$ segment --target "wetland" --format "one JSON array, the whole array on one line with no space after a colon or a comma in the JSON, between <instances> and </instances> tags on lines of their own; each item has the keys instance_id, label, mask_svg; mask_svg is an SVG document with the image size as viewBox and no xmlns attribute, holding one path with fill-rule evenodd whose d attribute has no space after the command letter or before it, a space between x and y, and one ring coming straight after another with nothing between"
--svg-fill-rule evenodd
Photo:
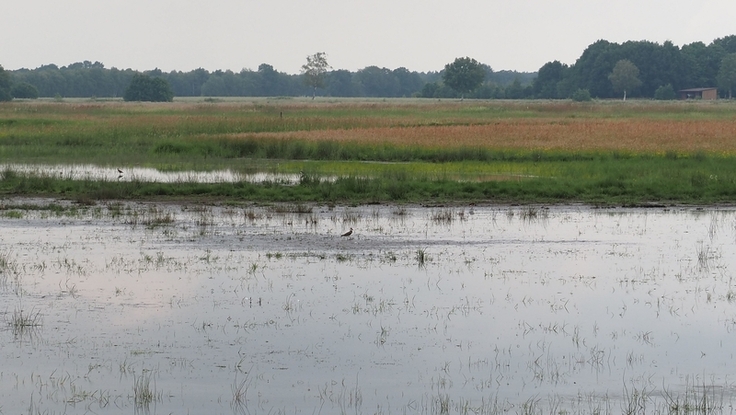
<instances>
[{"instance_id":1,"label":"wetland","mask_svg":"<svg viewBox=\"0 0 736 415\"><path fill-rule=\"evenodd\" d=\"M238 206L177 203L114 202L83 205L62 200L12 198L2 200L0 262L0 404L1 413L190 413L194 414L345 413L367 414L524 413L731 413L733 403L732 346L736 332L736 290L733 279L736 254L736 208L598 208L581 205L467 206L274 204ZM352 236L339 236L352 227Z\"/></svg>"},{"instance_id":2,"label":"wetland","mask_svg":"<svg viewBox=\"0 0 736 415\"><path fill-rule=\"evenodd\" d=\"M154 104L65 100L2 103L0 112L0 413L269 414L733 414L733 344L736 327L736 291L733 280L736 251L736 113L732 102L633 102L366 100L251 99Z\"/></svg>"}]
</instances>

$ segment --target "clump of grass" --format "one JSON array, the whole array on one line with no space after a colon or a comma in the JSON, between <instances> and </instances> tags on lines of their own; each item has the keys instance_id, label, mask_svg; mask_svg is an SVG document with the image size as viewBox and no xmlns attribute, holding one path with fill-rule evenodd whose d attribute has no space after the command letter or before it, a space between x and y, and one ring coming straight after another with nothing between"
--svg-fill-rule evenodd
<instances>
[{"instance_id":1,"label":"clump of grass","mask_svg":"<svg viewBox=\"0 0 736 415\"><path fill-rule=\"evenodd\" d=\"M422 269L426 268L426 265L429 260L429 257L424 249L420 248L421 249L417 249L415 256L417 262L418 268Z\"/></svg>"},{"instance_id":2,"label":"clump of grass","mask_svg":"<svg viewBox=\"0 0 736 415\"><path fill-rule=\"evenodd\" d=\"M10 219L22 219L23 215L21 211L15 210L8 210L10 211L3 212L3 216Z\"/></svg>"},{"instance_id":3,"label":"clump of grass","mask_svg":"<svg viewBox=\"0 0 736 415\"><path fill-rule=\"evenodd\" d=\"M231 406L234 412L240 414L245 414L249 413L247 406L248 401L247 396L250 383L247 375L244 379L238 382L237 379L231 387L233 395L233 398L231 402Z\"/></svg>"},{"instance_id":4,"label":"clump of grass","mask_svg":"<svg viewBox=\"0 0 736 415\"><path fill-rule=\"evenodd\" d=\"M719 397L716 391L716 387L712 385L708 386L705 383L701 386L690 384L688 379L685 389L684 395L674 395L664 388L663 395L670 414L710 414L721 413L724 405L722 393Z\"/></svg>"},{"instance_id":5,"label":"clump of grass","mask_svg":"<svg viewBox=\"0 0 736 415\"><path fill-rule=\"evenodd\" d=\"M712 254L710 246L704 245L702 241L696 248L698 265L699 269L707 271L711 267L710 263L711 257L712 259Z\"/></svg>"},{"instance_id":6,"label":"clump of grass","mask_svg":"<svg viewBox=\"0 0 736 415\"><path fill-rule=\"evenodd\" d=\"M283 214L289 213L298 214L305 214L312 213L312 207L304 204L299 203L295 204L290 204L280 204L274 205L271 209L273 212Z\"/></svg>"},{"instance_id":7,"label":"clump of grass","mask_svg":"<svg viewBox=\"0 0 736 415\"><path fill-rule=\"evenodd\" d=\"M36 328L41 327L41 316L40 312L36 310L32 310L29 312L25 312L21 309L15 309L10 319L9 324L15 336L21 336Z\"/></svg>"},{"instance_id":8,"label":"clump of grass","mask_svg":"<svg viewBox=\"0 0 736 415\"><path fill-rule=\"evenodd\" d=\"M344 210L342 216L343 223L349 223L356 224L362 216L357 212L349 209Z\"/></svg>"},{"instance_id":9,"label":"clump of grass","mask_svg":"<svg viewBox=\"0 0 736 415\"><path fill-rule=\"evenodd\" d=\"M402 217L408 215L408 212L405 206L400 206L398 207L392 211L392 214L398 216Z\"/></svg>"},{"instance_id":10,"label":"clump of grass","mask_svg":"<svg viewBox=\"0 0 736 415\"><path fill-rule=\"evenodd\" d=\"M244 217L251 222L254 222L259 219L263 217L263 215L255 210L255 209L250 208L252 209L248 209L244 210Z\"/></svg>"},{"instance_id":11,"label":"clump of grass","mask_svg":"<svg viewBox=\"0 0 736 415\"><path fill-rule=\"evenodd\" d=\"M148 371L144 371L140 376L135 376L134 379L133 391L134 395L134 402L137 408L147 408L152 402L162 400L162 393L156 391L155 380L153 378L152 372Z\"/></svg>"},{"instance_id":12,"label":"clump of grass","mask_svg":"<svg viewBox=\"0 0 736 415\"><path fill-rule=\"evenodd\" d=\"M539 210L536 207L532 206L528 206L521 210L520 215L521 219L526 222L530 222L534 221L538 218L539 214Z\"/></svg>"},{"instance_id":13,"label":"clump of grass","mask_svg":"<svg viewBox=\"0 0 736 415\"><path fill-rule=\"evenodd\" d=\"M280 259L283 257L283 253L279 252L274 253L268 252L267 254L266 252L266 256L269 260L272 259Z\"/></svg>"},{"instance_id":14,"label":"clump of grass","mask_svg":"<svg viewBox=\"0 0 736 415\"><path fill-rule=\"evenodd\" d=\"M454 218L453 213L451 209L443 209L439 210L433 211L432 212L430 217L432 221L436 223L451 224Z\"/></svg>"}]
</instances>

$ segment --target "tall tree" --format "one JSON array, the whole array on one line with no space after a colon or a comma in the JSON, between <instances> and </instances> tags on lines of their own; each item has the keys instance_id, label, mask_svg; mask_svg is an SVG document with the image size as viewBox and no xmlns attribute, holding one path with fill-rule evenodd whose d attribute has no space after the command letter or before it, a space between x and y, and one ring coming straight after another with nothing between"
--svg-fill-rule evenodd
<instances>
[{"instance_id":1,"label":"tall tree","mask_svg":"<svg viewBox=\"0 0 736 415\"><path fill-rule=\"evenodd\" d=\"M144 74L136 74L132 79L130 84L126 90L124 96L124 101L141 101L164 102L173 101L173 93L167 81L161 78L154 78Z\"/></svg>"},{"instance_id":2,"label":"tall tree","mask_svg":"<svg viewBox=\"0 0 736 415\"><path fill-rule=\"evenodd\" d=\"M642 83L639 77L639 69L630 61L626 59L623 59L618 61L614 67L612 72L609 76L613 89L618 92L623 92L623 99L625 102L627 95L627 91L629 92L639 87Z\"/></svg>"},{"instance_id":3,"label":"tall tree","mask_svg":"<svg viewBox=\"0 0 736 415\"><path fill-rule=\"evenodd\" d=\"M3 67L0 64L0 101L8 101L12 100L12 96L10 90L10 77L9 73L5 71Z\"/></svg>"},{"instance_id":4,"label":"tall tree","mask_svg":"<svg viewBox=\"0 0 736 415\"><path fill-rule=\"evenodd\" d=\"M558 83L563 80L564 71L569 67L557 61L547 63L540 68L538 72L537 78L533 81L532 85L534 93L537 98L544 98L548 99L557 98L566 98L563 96L558 96Z\"/></svg>"},{"instance_id":5,"label":"tall tree","mask_svg":"<svg viewBox=\"0 0 736 415\"><path fill-rule=\"evenodd\" d=\"M446 65L442 76L445 84L462 95L460 100L464 99L464 94L471 92L481 85L486 75L486 71L482 65L474 59L467 57L462 58L456 58L454 62Z\"/></svg>"},{"instance_id":6,"label":"tall tree","mask_svg":"<svg viewBox=\"0 0 736 415\"><path fill-rule=\"evenodd\" d=\"M723 57L717 77L718 87L724 90L728 90L729 100L733 97L732 91L736 85L736 53L731 53Z\"/></svg>"},{"instance_id":7,"label":"tall tree","mask_svg":"<svg viewBox=\"0 0 736 415\"><path fill-rule=\"evenodd\" d=\"M308 86L312 88L312 99L315 99L317 88L324 88L325 86L326 73L331 68L327 61L325 52L318 52L313 55L307 57L307 63L301 66L304 83Z\"/></svg>"}]
</instances>

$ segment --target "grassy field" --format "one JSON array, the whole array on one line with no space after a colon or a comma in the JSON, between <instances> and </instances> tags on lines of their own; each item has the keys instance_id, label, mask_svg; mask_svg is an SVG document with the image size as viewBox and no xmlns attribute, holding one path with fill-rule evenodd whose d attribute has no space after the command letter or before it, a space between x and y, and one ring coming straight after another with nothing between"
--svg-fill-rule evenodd
<instances>
[{"instance_id":1,"label":"grassy field","mask_svg":"<svg viewBox=\"0 0 736 415\"><path fill-rule=\"evenodd\" d=\"M83 100L15 102L0 104L0 163L61 164L81 163L124 168L140 165L165 170L207 170L228 169L239 172L303 173L299 185L236 183L223 184L122 182L66 179L49 175L24 175L6 168L0 174L0 193L7 195L47 195L80 199L183 198L248 201L319 201L341 203L419 202L424 203L583 203L602 204L687 203L736 203L736 104L729 102L657 102L645 101L576 103L565 101L318 100L286 99L186 100L157 104Z\"/></svg>"}]
</instances>

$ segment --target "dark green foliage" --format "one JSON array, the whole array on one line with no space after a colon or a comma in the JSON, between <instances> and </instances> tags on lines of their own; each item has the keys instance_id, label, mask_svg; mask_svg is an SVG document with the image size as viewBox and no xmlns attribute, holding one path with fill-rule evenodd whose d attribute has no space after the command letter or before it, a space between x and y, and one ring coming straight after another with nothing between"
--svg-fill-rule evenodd
<instances>
[{"instance_id":1,"label":"dark green foliage","mask_svg":"<svg viewBox=\"0 0 736 415\"><path fill-rule=\"evenodd\" d=\"M461 97L477 88L484 80L486 72L483 66L477 60L467 57L462 58L456 58L453 62L446 65L442 76L444 83L454 90L461 94Z\"/></svg>"},{"instance_id":2,"label":"dark green foliage","mask_svg":"<svg viewBox=\"0 0 736 415\"><path fill-rule=\"evenodd\" d=\"M718 87L728 92L728 98L732 98L733 94L733 90L736 86L736 53L729 53L723 57L720 66L717 76Z\"/></svg>"},{"instance_id":3,"label":"dark green foliage","mask_svg":"<svg viewBox=\"0 0 736 415\"><path fill-rule=\"evenodd\" d=\"M558 61L549 62L542 66L538 72L538 75L532 84L535 97L540 98L565 98L568 96L564 96L564 89L557 86L565 79L565 74L569 69L568 65L563 64Z\"/></svg>"},{"instance_id":4,"label":"dark green foliage","mask_svg":"<svg viewBox=\"0 0 736 415\"><path fill-rule=\"evenodd\" d=\"M39 95L38 89L34 86L26 82L22 82L12 86L11 90L11 94L14 98L25 99L37 99Z\"/></svg>"},{"instance_id":5,"label":"dark green foliage","mask_svg":"<svg viewBox=\"0 0 736 415\"><path fill-rule=\"evenodd\" d=\"M0 101L8 101L12 100L12 96L10 88L10 76L8 72L4 70L4 69L0 64Z\"/></svg>"},{"instance_id":6,"label":"dark green foliage","mask_svg":"<svg viewBox=\"0 0 736 415\"><path fill-rule=\"evenodd\" d=\"M581 102L585 102L590 101L592 100L590 92L586 89L578 89L572 94L572 98L574 101Z\"/></svg>"},{"instance_id":7,"label":"dark green foliage","mask_svg":"<svg viewBox=\"0 0 736 415\"><path fill-rule=\"evenodd\" d=\"M139 101L162 102L168 102L173 101L173 93L167 81L161 78L156 78L141 74L136 74L125 92L124 101Z\"/></svg>"},{"instance_id":8,"label":"dark green foliage","mask_svg":"<svg viewBox=\"0 0 736 415\"><path fill-rule=\"evenodd\" d=\"M654 98L657 100L672 100L676 98L676 94L671 84L660 86L655 92Z\"/></svg>"}]
</instances>

